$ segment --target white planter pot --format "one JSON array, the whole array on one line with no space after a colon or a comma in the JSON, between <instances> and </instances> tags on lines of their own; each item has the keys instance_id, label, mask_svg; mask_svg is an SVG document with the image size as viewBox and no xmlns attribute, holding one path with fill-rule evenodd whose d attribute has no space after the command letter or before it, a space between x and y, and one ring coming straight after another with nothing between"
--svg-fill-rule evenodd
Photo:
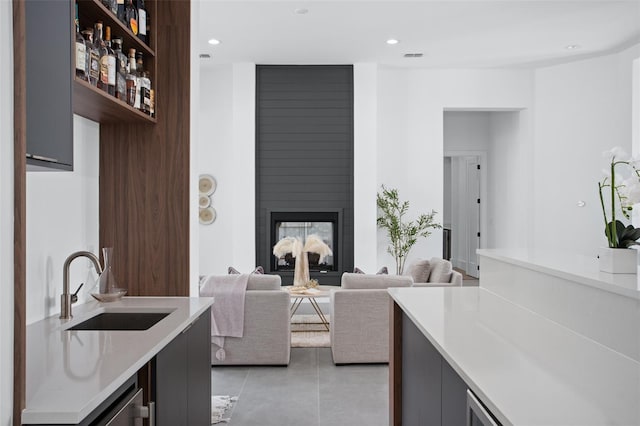
<instances>
[{"instance_id":1,"label":"white planter pot","mask_svg":"<svg viewBox=\"0 0 640 426\"><path fill-rule=\"evenodd\" d=\"M638 251L634 249L615 248L601 247L599 251L599 266L601 271L611 273L631 273L636 274L638 267Z\"/></svg>"}]
</instances>

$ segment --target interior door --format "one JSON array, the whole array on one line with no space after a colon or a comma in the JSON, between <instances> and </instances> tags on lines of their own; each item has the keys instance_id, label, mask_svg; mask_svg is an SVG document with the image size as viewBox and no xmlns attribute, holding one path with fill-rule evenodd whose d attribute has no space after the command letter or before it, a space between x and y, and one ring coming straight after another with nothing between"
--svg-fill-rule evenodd
<instances>
[{"instance_id":1,"label":"interior door","mask_svg":"<svg viewBox=\"0 0 640 426\"><path fill-rule=\"evenodd\" d=\"M467 263L466 274L476 278L478 277L478 263L476 251L480 246L480 241L481 237L480 230L480 204L482 201L480 198L480 165L478 157L468 157L466 161L466 193L467 197L466 216L467 221L466 226L467 234L466 243L466 255Z\"/></svg>"}]
</instances>

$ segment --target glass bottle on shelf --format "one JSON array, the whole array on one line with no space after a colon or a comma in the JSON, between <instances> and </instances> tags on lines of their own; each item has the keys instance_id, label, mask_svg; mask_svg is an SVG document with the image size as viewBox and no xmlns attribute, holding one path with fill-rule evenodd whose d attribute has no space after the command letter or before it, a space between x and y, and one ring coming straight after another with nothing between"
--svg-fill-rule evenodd
<instances>
[{"instance_id":1,"label":"glass bottle on shelf","mask_svg":"<svg viewBox=\"0 0 640 426\"><path fill-rule=\"evenodd\" d=\"M81 35L79 27L78 8L77 2L75 5L75 25L76 29L75 36L75 74L77 78L87 81L87 56L86 45L84 37Z\"/></svg>"},{"instance_id":2,"label":"glass bottle on shelf","mask_svg":"<svg viewBox=\"0 0 640 426\"><path fill-rule=\"evenodd\" d=\"M105 44L108 54L107 58L108 74L108 90L107 90L110 95L115 96L116 88L116 63L117 61L115 53L111 45L111 29L108 25L105 28Z\"/></svg>"},{"instance_id":3,"label":"glass bottle on shelf","mask_svg":"<svg viewBox=\"0 0 640 426\"><path fill-rule=\"evenodd\" d=\"M117 7L116 0L102 0L102 4L114 14L114 15L117 14Z\"/></svg>"},{"instance_id":4,"label":"glass bottle on shelf","mask_svg":"<svg viewBox=\"0 0 640 426\"><path fill-rule=\"evenodd\" d=\"M136 60L137 64L136 66L139 85L139 105L138 109L143 112L149 114L149 113L151 82L149 78L149 74L144 70L143 57L142 52L136 52Z\"/></svg>"},{"instance_id":5,"label":"glass bottle on shelf","mask_svg":"<svg viewBox=\"0 0 640 426\"><path fill-rule=\"evenodd\" d=\"M132 48L133 49L129 49L129 55L128 57L129 61L128 72L126 76L127 103L131 106L135 108L136 103L137 83L136 61L135 56L136 51Z\"/></svg>"},{"instance_id":6,"label":"glass bottle on shelf","mask_svg":"<svg viewBox=\"0 0 640 426\"><path fill-rule=\"evenodd\" d=\"M93 38L94 32L92 28L88 28L82 32L85 38L86 43L87 55L86 54L87 60L88 80L91 85L97 86L98 81L100 73L100 66L99 55L98 51L95 47Z\"/></svg>"},{"instance_id":7,"label":"glass bottle on shelf","mask_svg":"<svg viewBox=\"0 0 640 426\"><path fill-rule=\"evenodd\" d=\"M116 58L116 89L115 94L116 98L126 102L126 85L127 63L127 58L122 51L122 38L117 38L113 40L114 47L114 51Z\"/></svg>"},{"instance_id":8,"label":"glass bottle on shelf","mask_svg":"<svg viewBox=\"0 0 640 426\"><path fill-rule=\"evenodd\" d=\"M155 117L155 93L154 89L151 89L150 92L150 115L151 117Z\"/></svg>"},{"instance_id":9,"label":"glass bottle on shelf","mask_svg":"<svg viewBox=\"0 0 640 426\"><path fill-rule=\"evenodd\" d=\"M109 67L109 57L107 49L103 39L103 25L102 21L96 21L94 28L94 45L99 57L99 75L97 87L103 91L108 92L109 84L109 77L108 73Z\"/></svg>"},{"instance_id":10,"label":"glass bottle on shelf","mask_svg":"<svg viewBox=\"0 0 640 426\"><path fill-rule=\"evenodd\" d=\"M145 43L147 43L147 11L145 7L144 0L137 0L138 25L138 37Z\"/></svg>"},{"instance_id":11,"label":"glass bottle on shelf","mask_svg":"<svg viewBox=\"0 0 640 426\"><path fill-rule=\"evenodd\" d=\"M126 0L125 13L125 19L127 26L133 33L133 34L137 35L139 30L138 23L138 14L136 9L133 4L133 0Z\"/></svg>"},{"instance_id":12,"label":"glass bottle on shelf","mask_svg":"<svg viewBox=\"0 0 640 426\"><path fill-rule=\"evenodd\" d=\"M125 1L123 0L118 0L116 1L117 7L116 17L122 22L126 24L125 15Z\"/></svg>"}]
</instances>

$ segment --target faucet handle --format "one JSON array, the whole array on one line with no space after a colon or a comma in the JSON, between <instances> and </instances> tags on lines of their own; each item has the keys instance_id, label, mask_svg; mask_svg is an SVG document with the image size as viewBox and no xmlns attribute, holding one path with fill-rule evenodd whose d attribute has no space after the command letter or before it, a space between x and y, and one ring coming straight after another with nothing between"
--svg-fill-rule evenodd
<instances>
[{"instance_id":1,"label":"faucet handle","mask_svg":"<svg viewBox=\"0 0 640 426\"><path fill-rule=\"evenodd\" d=\"M76 290L71 296L71 303L75 303L78 301L78 297L77 295L80 290L84 284L85 283L81 283L79 287Z\"/></svg>"}]
</instances>

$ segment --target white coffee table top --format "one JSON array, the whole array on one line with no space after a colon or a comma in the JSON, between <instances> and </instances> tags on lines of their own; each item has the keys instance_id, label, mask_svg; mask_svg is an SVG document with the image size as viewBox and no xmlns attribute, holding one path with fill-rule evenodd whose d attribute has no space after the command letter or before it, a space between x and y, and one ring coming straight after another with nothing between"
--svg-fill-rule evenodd
<instances>
[{"instance_id":1,"label":"white coffee table top","mask_svg":"<svg viewBox=\"0 0 640 426\"><path fill-rule=\"evenodd\" d=\"M325 297L329 297L330 289L335 286L326 286L320 285L316 287L308 289L303 292L292 292L291 290L294 286L282 286L292 297L297 298L306 298Z\"/></svg>"}]
</instances>

